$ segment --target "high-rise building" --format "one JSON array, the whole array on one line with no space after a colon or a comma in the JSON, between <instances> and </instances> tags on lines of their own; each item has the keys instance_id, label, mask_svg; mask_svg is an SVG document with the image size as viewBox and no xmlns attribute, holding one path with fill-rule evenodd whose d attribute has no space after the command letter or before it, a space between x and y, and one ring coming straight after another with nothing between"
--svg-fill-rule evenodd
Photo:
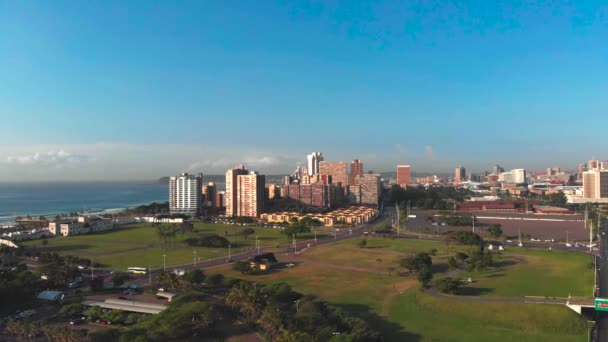
<instances>
[{"instance_id":1,"label":"high-rise building","mask_svg":"<svg viewBox=\"0 0 608 342\"><path fill-rule=\"evenodd\" d=\"M455 183L460 183L465 181L466 179L466 171L464 167L462 166L458 166L455 170L455 178L454 176Z\"/></svg>"},{"instance_id":2,"label":"high-rise building","mask_svg":"<svg viewBox=\"0 0 608 342\"><path fill-rule=\"evenodd\" d=\"M503 172L499 174L498 181L508 183L513 183L518 184L525 183L527 182L526 171L523 169L514 169L507 172Z\"/></svg>"},{"instance_id":3,"label":"high-rise building","mask_svg":"<svg viewBox=\"0 0 608 342\"><path fill-rule=\"evenodd\" d=\"M364 175L363 174L363 164L360 160L356 159L351 162L350 169L349 181L349 185L355 185L355 183L356 177Z\"/></svg>"},{"instance_id":4,"label":"high-rise building","mask_svg":"<svg viewBox=\"0 0 608 342\"><path fill-rule=\"evenodd\" d=\"M361 199L361 204L365 204L369 205L378 206L382 188L379 174L365 174L358 177L357 182L360 187Z\"/></svg>"},{"instance_id":5,"label":"high-rise building","mask_svg":"<svg viewBox=\"0 0 608 342\"><path fill-rule=\"evenodd\" d=\"M203 202L205 206L212 207L216 207L216 194L217 190L216 186L213 182L209 182L208 184L203 186L202 189L203 198L204 202Z\"/></svg>"},{"instance_id":6,"label":"high-rise building","mask_svg":"<svg viewBox=\"0 0 608 342\"><path fill-rule=\"evenodd\" d=\"M180 176L170 177L169 186L169 206L171 214L184 214L192 216L196 215L201 212L202 200L202 193L201 188L203 175L199 174L196 176L183 173Z\"/></svg>"},{"instance_id":7,"label":"high-rise building","mask_svg":"<svg viewBox=\"0 0 608 342\"><path fill-rule=\"evenodd\" d=\"M499 175L499 174L504 172L504 168L497 164L493 167L493 174L498 175Z\"/></svg>"},{"instance_id":8,"label":"high-rise building","mask_svg":"<svg viewBox=\"0 0 608 342\"><path fill-rule=\"evenodd\" d=\"M342 187L346 187L348 180L347 167L345 162L333 162L321 161L319 164L319 173L325 175L331 176L332 184L341 183Z\"/></svg>"},{"instance_id":9,"label":"high-rise building","mask_svg":"<svg viewBox=\"0 0 608 342\"><path fill-rule=\"evenodd\" d=\"M291 176L284 176L283 184L288 185L291 183Z\"/></svg>"},{"instance_id":10,"label":"high-rise building","mask_svg":"<svg viewBox=\"0 0 608 342\"><path fill-rule=\"evenodd\" d=\"M397 165L397 184L403 188L405 188L410 184L411 180L411 172L410 165Z\"/></svg>"},{"instance_id":11,"label":"high-rise building","mask_svg":"<svg viewBox=\"0 0 608 342\"><path fill-rule=\"evenodd\" d=\"M317 183L313 184L302 185L298 184L282 185L281 188L281 197L289 198L298 202L303 205L308 206L325 208L329 208L332 203L332 192L331 194L332 187L328 184Z\"/></svg>"},{"instance_id":12,"label":"high-rise building","mask_svg":"<svg viewBox=\"0 0 608 342\"><path fill-rule=\"evenodd\" d=\"M280 196L280 193L279 188L277 185L273 184L270 184L266 186L267 192L267 198L270 200Z\"/></svg>"},{"instance_id":13,"label":"high-rise building","mask_svg":"<svg viewBox=\"0 0 608 342\"><path fill-rule=\"evenodd\" d=\"M599 166L599 160L593 159L591 161L590 159L587 165L588 165L588 169L591 170L597 169Z\"/></svg>"},{"instance_id":14,"label":"high-rise building","mask_svg":"<svg viewBox=\"0 0 608 342\"><path fill-rule=\"evenodd\" d=\"M608 198L608 171L604 171L596 169L592 169L583 173L583 198L593 199Z\"/></svg>"},{"instance_id":15,"label":"high-rise building","mask_svg":"<svg viewBox=\"0 0 608 342\"><path fill-rule=\"evenodd\" d=\"M225 192L220 191L216 193L216 197L215 204L216 208L219 209L223 208L225 206L224 202L224 198Z\"/></svg>"},{"instance_id":16,"label":"high-rise building","mask_svg":"<svg viewBox=\"0 0 608 342\"><path fill-rule=\"evenodd\" d=\"M237 201L236 212L237 216L257 217L263 213L265 197L265 176L261 175L254 171L252 171L246 175L237 175Z\"/></svg>"},{"instance_id":17,"label":"high-rise building","mask_svg":"<svg viewBox=\"0 0 608 342\"><path fill-rule=\"evenodd\" d=\"M243 165L239 165L232 169L228 170L226 173L226 188L224 198L225 198L226 214L229 217L237 215L237 177L240 175L246 175L248 172Z\"/></svg>"},{"instance_id":18,"label":"high-rise building","mask_svg":"<svg viewBox=\"0 0 608 342\"><path fill-rule=\"evenodd\" d=\"M316 175L320 173L320 162L324 160L322 153L318 152L312 152L311 154L307 155L307 159L308 173L311 176Z\"/></svg>"}]
</instances>

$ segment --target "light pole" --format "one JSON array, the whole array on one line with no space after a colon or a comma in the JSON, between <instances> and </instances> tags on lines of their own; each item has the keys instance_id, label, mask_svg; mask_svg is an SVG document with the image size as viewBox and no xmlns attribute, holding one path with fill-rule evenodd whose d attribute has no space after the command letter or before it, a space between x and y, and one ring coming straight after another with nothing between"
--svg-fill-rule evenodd
<instances>
[{"instance_id":1,"label":"light pole","mask_svg":"<svg viewBox=\"0 0 608 342\"><path fill-rule=\"evenodd\" d=\"M166 271L166 256L165 254L161 255L163 256L163 271Z\"/></svg>"},{"instance_id":2,"label":"light pole","mask_svg":"<svg viewBox=\"0 0 608 342\"><path fill-rule=\"evenodd\" d=\"M297 252L297 246L295 240L295 234L292 234L292 243L294 251L294 254L298 253Z\"/></svg>"},{"instance_id":3,"label":"light pole","mask_svg":"<svg viewBox=\"0 0 608 342\"><path fill-rule=\"evenodd\" d=\"M152 268L151 270L150 266L148 266L149 282L149 284L152 284Z\"/></svg>"},{"instance_id":4,"label":"light pole","mask_svg":"<svg viewBox=\"0 0 608 342\"><path fill-rule=\"evenodd\" d=\"M315 229L314 234L314 239L316 245L317 242L317 232Z\"/></svg>"},{"instance_id":5,"label":"light pole","mask_svg":"<svg viewBox=\"0 0 608 342\"><path fill-rule=\"evenodd\" d=\"M196 258L197 252L195 249L193 252L194 257L193 255L193 264L194 268L196 268L196 264L197 256Z\"/></svg>"},{"instance_id":6,"label":"light pole","mask_svg":"<svg viewBox=\"0 0 608 342\"><path fill-rule=\"evenodd\" d=\"M299 312L299 301L301 300L297 300L293 302L296 304L296 312Z\"/></svg>"},{"instance_id":7,"label":"light pole","mask_svg":"<svg viewBox=\"0 0 608 342\"><path fill-rule=\"evenodd\" d=\"M231 259L231 246L229 243L228 248L228 261L232 260Z\"/></svg>"}]
</instances>

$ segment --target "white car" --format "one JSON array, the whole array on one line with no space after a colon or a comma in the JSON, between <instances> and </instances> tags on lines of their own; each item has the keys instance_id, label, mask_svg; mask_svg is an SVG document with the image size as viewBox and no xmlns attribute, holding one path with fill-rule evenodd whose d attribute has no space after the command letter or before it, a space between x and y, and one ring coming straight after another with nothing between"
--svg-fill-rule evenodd
<instances>
[{"instance_id":1,"label":"white car","mask_svg":"<svg viewBox=\"0 0 608 342\"><path fill-rule=\"evenodd\" d=\"M291 268L295 266L293 263L288 263L290 264L286 264L287 269L288 268Z\"/></svg>"}]
</instances>

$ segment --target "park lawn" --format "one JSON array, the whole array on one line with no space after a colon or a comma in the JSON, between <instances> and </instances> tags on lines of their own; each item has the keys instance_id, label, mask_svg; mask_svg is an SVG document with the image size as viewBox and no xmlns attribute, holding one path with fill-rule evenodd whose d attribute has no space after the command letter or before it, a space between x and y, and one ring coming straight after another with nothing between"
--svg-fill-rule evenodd
<instances>
[{"instance_id":1,"label":"park lawn","mask_svg":"<svg viewBox=\"0 0 608 342\"><path fill-rule=\"evenodd\" d=\"M232 270L232 264L206 270L207 274L221 273L227 276L247 279L255 282L268 283L283 282L289 284L298 292L314 295L362 317L383 334L387 341L482 341L486 340L507 341L582 341L586 336L586 322L564 306L534 305L515 303L471 303L458 300L437 299L419 291L417 282L412 276L404 277L389 275L384 269L378 274L376 263L377 253L388 253L381 256L387 260L396 252L388 248L359 249L354 241L344 241L334 244L312 248L301 254L295 267L275 270L265 275L243 275ZM387 244L406 254L419 250L427 250L431 244L418 245L419 240L398 240L385 239ZM290 261L291 256L278 255ZM370 259L370 263L361 262L362 259ZM365 256L369 253L375 253L370 257Z\"/></svg>"},{"instance_id":2,"label":"park lawn","mask_svg":"<svg viewBox=\"0 0 608 342\"><path fill-rule=\"evenodd\" d=\"M571 295L575 297L591 297L593 289L593 270L588 267L593 258L586 254L555 250L551 251L536 249L512 248L502 252L502 257L494 259L496 266L488 270L479 272L463 273L464 277L472 277L476 282L465 288L464 293L486 296L513 297L534 296L567 297Z\"/></svg>"},{"instance_id":3,"label":"park lawn","mask_svg":"<svg viewBox=\"0 0 608 342\"><path fill-rule=\"evenodd\" d=\"M64 255L73 255L90 259L107 267L122 269L132 266L159 268L163 266L163 254L166 255L166 266L173 266L194 262L194 250L198 261L227 256L228 252L227 248L219 248L191 247L183 242L187 237L199 236L209 234L216 234L227 237L231 242L233 255L256 246L255 238L259 238L262 247L290 243L293 239L282 233L282 229L251 227L257 232L246 239L237 233L248 227L240 226L197 222L193 225L197 233L182 234L178 233L174 239L170 239L163 245L160 240L154 225L147 223L140 223L124 226L115 230L83 235L64 237L58 237L47 239L49 245L42 245L42 240L35 240L23 242L24 246L41 251L54 252ZM295 237L298 241L314 239L314 233L305 233ZM325 238L328 234L318 233L316 238Z\"/></svg>"},{"instance_id":4,"label":"park lawn","mask_svg":"<svg viewBox=\"0 0 608 342\"><path fill-rule=\"evenodd\" d=\"M423 293L415 288L395 297L388 314L389 321L399 324L410 334L417 337L419 341L516 341L520 342L553 341L587 341L587 323L583 318L564 306L560 305L541 305L510 303L479 303L467 302L456 299L439 299Z\"/></svg>"}]
</instances>

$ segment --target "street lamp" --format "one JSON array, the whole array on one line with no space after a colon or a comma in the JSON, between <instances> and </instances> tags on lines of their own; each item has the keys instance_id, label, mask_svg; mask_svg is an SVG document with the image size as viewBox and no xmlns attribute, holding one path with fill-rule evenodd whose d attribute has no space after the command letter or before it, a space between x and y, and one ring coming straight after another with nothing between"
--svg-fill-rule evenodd
<instances>
[{"instance_id":1,"label":"street lamp","mask_svg":"<svg viewBox=\"0 0 608 342\"><path fill-rule=\"evenodd\" d=\"M314 233L315 245L317 242L317 232L315 229Z\"/></svg>"},{"instance_id":2,"label":"street lamp","mask_svg":"<svg viewBox=\"0 0 608 342\"><path fill-rule=\"evenodd\" d=\"M165 254L161 255L163 256L163 271L166 271L166 256Z\"/></svg>"},{"instance_id":3,"label":"street lamp","mask_svg":"<svg viewBox=\"0 0 608 342\"><path fill-rule=\"evenodd\" d=\"M295 240L295 234L292 234L292 243L294 250L294 254L298 253L297 252L297 246Z\"/></svg>"},{"instance_id":4,"label":"street lamp","mask_svg":"<svg viewBox=\"0 0 608 342\"><path fill-rule=\"evenodd\" d=\"M197 256L196 258L197 252L195 249L193 252L194 255L193 260L193 265L196 269L196 264Z\"/></svg>"},{"instance_id":5,"label":"street lamp","mask_svg":"<svg viewBox=\"0 0 608 342\"><path fill-rule=\"evenodd\" d=\"M299 312L299 304L300 300L295 300L294 302L296 305L296 312Z\"/></svg>"},{"instance_id":6,"label":"street lamp","mask_svg":"<svg viewBox=\"0 0 608 342\"><path fill-rule=\"evenodd\" d=\"M232 260L231 259L231 246L229 243L228 248L228 261Z\"/></svg>"}]
</instances>

